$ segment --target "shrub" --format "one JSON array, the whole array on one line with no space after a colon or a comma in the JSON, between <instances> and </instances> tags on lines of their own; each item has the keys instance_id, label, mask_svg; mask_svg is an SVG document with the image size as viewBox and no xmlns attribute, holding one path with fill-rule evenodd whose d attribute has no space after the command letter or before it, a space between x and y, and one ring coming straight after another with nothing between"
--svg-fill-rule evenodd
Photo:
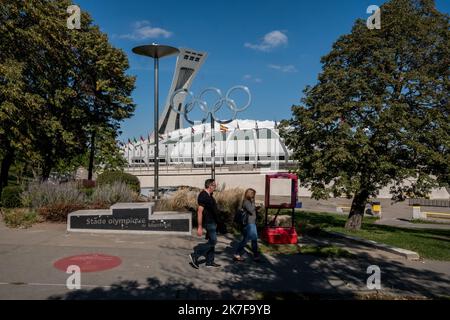
<instances>
[{"instance_id":1,"label":"shrub","mask_svg":"<svg viewBox=\"0 0 450 320\"><path fill-rule=\"evenodd\" d=\"M50 207L54 205L67 204L82 206L86 205L86 199L84 194L78 190L75 183L55 184L45 182L43 183L31 183L28 187L27 191L23 192L21 197L23 205L28 207L35 208Z\"/></svg>"},{"instance_id":2,"label":"shrub","mask_svg":"<svg viewBox=\"0 0 450 320\"><path fill-rule=\"evenodd\" d=\"M60 221L66 221L69 213L79 210L86 209L86 205L79 203L52 203L39 208L38 212L45 220L57 222Z\"/></svg>"},{"instance_id":3,"label":"shrub","mask_svg":"<svg viewBox=\"0 0 450 320\"><path fill-rule=\"evenodd\" d=\"M21 194L23 190L21 187L17 186L8 186L3 188L1 195L1 202L3 207L8 208L15 208L20 207L22 203L21 198Z\"/></svg>"},{"instance_id":4,"label":"shrub","mask_svg":"<svg viewBox=\"0 0 450 320\"><path fill-rule=\"evenodd\" d=\"M164 198L159 201L158 202L155 208L156 211L189 211L193 213L193 225L197 225L197 217L196 213L198 208L197 199L201 190L194 188L183 187L179 189L172 195L168 198ZM231 226L236 211L241 206L244 193L244 190L239 188L233 188L220 191L216 191L214 194L219 210L219 219L227 225Z\"/></svg>"},{"instance_id":5,"label":"shrub","mask_svg":"<svg viewBox=\"0 0 450 320\"><path fill-rule=\"evenodd\" d=\"M133 202L138 198L138 194L127 184L123 182L115 182L111 184L100 185L96 188L92 196L92 201L94 205L111 205L118 202Z\"/></svg>"},{"instance_id":6,"label":"shrub","mask_svg":"<svg viewBox=\"0 0 450 320\"><path fill-rule=\"evenodd\" d=\"M219 192L214 196L217 202L218 207L220 211L220 219L227 224L232 224L235 213L242 204L244 193L244 189L238 188L234 188L230 189L226 189Z\"/></svg>"},{"instance_id":7,"label":"shrub","mask_svg":"<svg viewBox=\"0 0 450 320\"><path fill-rule=\"evenodd\" d=\"M200 192L196 190L184 189L184 188L176 191L171 198L170 202L173 210L177 211L182 210L188 210L191 208L197 208L197 198L199 193Z\"/></svg>"},{"instance_id":8,"label":"shrub","mask_svg":"<svg viewBox=\"0 0 450 320\"><path fill-rule=\"evenodd\" d=\"M78 187L78 188L82 189L91 188L95 188L96 184L96 181L92 180L84 179L77 181Z\"/></svg>"},{"instance_id":9,"label":"shrub","mask_svg":"<svg viewBox=\"0 0 450 320\"><path fill-rule=\"evenodd\" d=\"M131 189L137 193L140 193L140 184L139 179L135 176L124 172L118 171L106 171L98 176L97 181L96 181L98 186L106 185L115 183L116 182L122 182L128 185Z\"/></svg>"},{"instance_id":10,"label":"shrub","mask_svg":"<svg viewBox=\"0 0 450 320\"><path fill-rule=\"evenodd\" d=\"M79 189L78 191L76 183L54 184L46 182L42 183L31 183L28 188L28 190L22 193L22 203L26 206L37 210L38 213L47 220L54 221L65 221L67 217L68 213L78 210L86 208L87 204L85 195Z\"/></svg>"},{"instance_id":11,"label":"shrub","mask_svg":"<svg viewBox=\"0 0 450 320\"><path fill-rule=\"evenodd\" d=\"M187 187L180 187L179 189L169 196L161 199L157 202L155 207L155 211L188 211L195 212L197 209L197 199L200 189L195 189Z\"/></svg>"},{"instance_id":12,"label":"shrub","mask_svg":"<svg viewBox=\"0 0 450 320\"><path fill-rule=\"evenodd\" d=\"M95 190L94 188L83 188L79 189L80 192L84 194L87 198L91 198Z\"/></svg>"},{"instance_id":13,"label":"shrub","mask_svg":"<svg viewBox=\"0 0 450 320\"><path fill-rule=\"evenodd\" d=\"M3 218L6 225L10 227L16 228L20 227L25 228L31 227L33 223L40 222L39 216L37 215L36 211L27 209L20 208L11 209L2 211Z\"/></svg>"},{"instance_id":14,"label":"shrub","mask_svg":"<svg viewBox=\"0 0 450 320\"><path fill-rule=\"evenodd\" d=\"M101 209L109 209L110 207L110 205L105 203L98 203L92 204L92 203L88 205L86 209L96 210Z\"/></svg>"}]
</instances>

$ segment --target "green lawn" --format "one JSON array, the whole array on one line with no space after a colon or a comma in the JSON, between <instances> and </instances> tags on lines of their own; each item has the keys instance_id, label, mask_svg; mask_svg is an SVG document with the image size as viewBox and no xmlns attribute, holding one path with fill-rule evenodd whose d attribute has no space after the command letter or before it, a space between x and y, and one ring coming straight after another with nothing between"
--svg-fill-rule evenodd
<instances>
[{"instance_id":1,"label":"green lawn","mask_svg":"<svg viewBox=\"0 0 450 320\"><path fill-rule=\"evenodd\" d=\"M331 231L343 233L362 238L418 252L421 257L434 260L450 261L450 230L416 229L409 229L378 225L374 224L377 218L369 217L365 217L363 222L362 229L358 231L349 231L344 228L347 217L344 215L340 215L328 213L317 213L302 211L296 211L296 222L298 226L298 232L301 234L307 234L311 236L320 235L326 235L325 231ZM289 214L287 210L284 214Z\"/></svg>"}]
</instances>

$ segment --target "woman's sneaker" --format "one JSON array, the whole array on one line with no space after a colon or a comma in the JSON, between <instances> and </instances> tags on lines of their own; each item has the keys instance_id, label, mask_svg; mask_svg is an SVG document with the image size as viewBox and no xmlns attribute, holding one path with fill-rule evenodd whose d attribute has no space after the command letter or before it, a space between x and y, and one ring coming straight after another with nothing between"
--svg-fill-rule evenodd
<instances>
[{"instance_id":1,"label":"woman's sneaker","mask_svg":"<svg viewBox=\"0 0 450 320\"><path fill-rule=\"evenodd\" d=\"M189 256L191 261L191 265L196 269L199 269L199 267L197 259L194 254L191 253Z\"/></svg>"}]
</instances>

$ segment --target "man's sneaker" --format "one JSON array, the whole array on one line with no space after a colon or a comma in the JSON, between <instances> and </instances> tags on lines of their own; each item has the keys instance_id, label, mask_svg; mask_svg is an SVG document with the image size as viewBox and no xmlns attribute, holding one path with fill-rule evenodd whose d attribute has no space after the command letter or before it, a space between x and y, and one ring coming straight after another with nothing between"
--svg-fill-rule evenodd
<instances>
[{"instance_id":1,"label":"man's sneaker","mask_svg":"<svg viewBox=\"0 0 450 320\"><path fill-rule=\"evenodd\" d=\"M198 264L197 259L194 255L194 254L191 253L189 256L191 261L191 264L194 268L199 269L199 265Z\"/></svg>"},{"instance_id":2,"label":"man's sneaker","mask_svg":"<svg viewBox=\"0 0 450 320\"><path fill-rule=\"evenodd\" d=\"M243 256L238 255L234 255L233 260L236 261L245 261L245 258L241 257Z\"/></svg>"},{"instance_id":3,"label":"man's sneaker","mask_svg":"<svg viewBox=\"0 0 450 320\"><path fill-rule=\"evenodd\" d=\"M212 268L216 268L221 266L221 265L214 262L213 262L209 264L206 264L206 267Z\"/></svg>"}]
</instances>

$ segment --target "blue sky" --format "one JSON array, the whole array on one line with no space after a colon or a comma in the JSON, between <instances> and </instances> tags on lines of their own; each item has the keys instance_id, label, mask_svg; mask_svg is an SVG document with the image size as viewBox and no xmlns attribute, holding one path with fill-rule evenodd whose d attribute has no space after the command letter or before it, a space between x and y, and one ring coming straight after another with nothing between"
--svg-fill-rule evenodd
<instances>
[{"instance_id":1,"label":"blue sky","mask_svg":"<svg viewBox=\"0 0 450 320\"><path fill-rule=\"evenodd\" d=\"M386 1L379 0L298 0L294 1L278 0L210 0L182 1L168 0L164 1L142 0L77 0L76 4L91 14L95 22L109 37L113 45L124 50L128 55L130 63L129 73L138 76L133 98L137 106L133 117L123 122L121 140L134 137L144 136L153 129L153 62L148 58L137 56L130 51L133 47L154 42L179 47L184 47L208 52L208 57L190 88L195 94L207 87L213 86L225 91L237 84L248 86L252 94L252 105L237 117L241 119L279 120L291 117L290 106L298 104L305 86L314 84L321 69L320 58L329 52L333 43L340 35L348 33L357 18L367 19L370 15L365 12L370 5L380 5ZM160 60L160 107L162 111L172 79L176 58L170 57ZM443 12L450 13L450 0L436 0L437 8Z\"/></svg>"}]
</instances>

